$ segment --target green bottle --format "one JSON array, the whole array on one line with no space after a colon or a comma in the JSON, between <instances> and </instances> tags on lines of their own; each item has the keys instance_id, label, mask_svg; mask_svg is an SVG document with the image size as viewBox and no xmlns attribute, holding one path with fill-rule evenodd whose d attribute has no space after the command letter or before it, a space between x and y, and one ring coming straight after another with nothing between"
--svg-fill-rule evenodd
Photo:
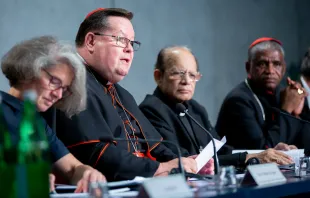
<instances>
[{"instance_id":1,"label":"green bottle","mask_svg":"<svg viewBox=\"0 0 310 198\"><path fill-rule=\"evenodd\" d=\"M15 170L17 159L16 151L16 147L14 147L12 142L11 135L7 127L7 124L4 117L4 113L2 107L2 98L0 94L0 190L1 194L8 198L15 198L16 196L16 188L17 190L15 179Z\"/></svg>"},{"instance_id":2,"label":"green bottle","mask_svg":"<svg viewBox=\"0 0 310 198\"><path fill-rule=\"evenodd\" d=\"M17 163L16 172L17 184L18 188L17 197L29 198L36 197L49 197L49 182L48 175L50 172L50 161L48 156L49 150L45 129L37 111L36 110L36 93L33 91L27 91L24 95L24 108L21 121L19 127L19 134L20 138L17 147Z\"/></svg>"}]
</instances>

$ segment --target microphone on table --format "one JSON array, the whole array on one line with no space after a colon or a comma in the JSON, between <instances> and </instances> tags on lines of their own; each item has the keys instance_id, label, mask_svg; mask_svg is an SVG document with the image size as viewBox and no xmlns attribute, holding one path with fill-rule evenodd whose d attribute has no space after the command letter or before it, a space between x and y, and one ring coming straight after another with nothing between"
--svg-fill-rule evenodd
<instances>
[{"instance_id":1,"label":"microphone on table","mask_svg":"<svg viewBox=\"0 0 310 198\"><path fill-rule=\"evenodd\" d=\"M173 168L170 172L170 174L174 174L181 173L185 179L185 172L183 166L183 164L181 162L181 152L178 144L175 143L171 141L167 140L149 139L146 140L142 139L138 139L136 140L140 143L147 143L149 142L158 143L158 142L171 144L175 146L177 148L178 158L178 168ZM128 142L131 140L124 138L118 138L106 137L102 137L98 139L102 142L107 142L120 141Z\"/></svg>"},{"instance_id":2,"label":"microphone on table","mask_svg":"<svg viewBox=\"0 0 310 198\"><path fill-rule=\"evenodd\" d=\"M279 108L270 106L269 108L273 110L286 116L290 117L299 121L304 122L310 124L310 122L306 120L296 117L287 112L283 111L280 109Z\"/></svg>"},{"instance_id":3,"label":"microphone on table","mask_svg":"<svg viewBox=\"0 0 310 198\"><path fill-rule=\"evenodd\" d=\"M219 171L219 164L216 148L215 142L213 137L211 133L200 124L199 124L197 120L196 120L189 114L187 109L186 108L182 103L178 103L176 106L177 111L181 113L184 113L192 120L202 129L208 134L211 139L213 145L214 159L214 169L215 167L214 171L215 175L217 175Z\"/></svg>"},{"instance_id":4,"label":"microphone on table","mask_svg":"<svg viewBox=\"0 0 310 198\"><path fill-rule=\"evenodd\" d=\"M267 107L270 108L270 109L279 113L285 116L287 116L299 121L302 122L309 124L310 124L310 122L306 120L296 117L287 112L283 111L280 109L276 107L270 106ZM310 147L309 149L305 148L304 147L304 152L305 156L310 156Z\"/></svg>"}]
</instances>

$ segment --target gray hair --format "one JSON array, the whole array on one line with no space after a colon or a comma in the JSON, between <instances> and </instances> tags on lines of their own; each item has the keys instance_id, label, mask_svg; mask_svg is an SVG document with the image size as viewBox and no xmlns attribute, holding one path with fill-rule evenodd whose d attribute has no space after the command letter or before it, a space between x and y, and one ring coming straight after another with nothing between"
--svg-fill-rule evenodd
<instances>
[{"instance_id":1,"label":"gray hair","mask_svg":"<svg viewBox=\"0 0 310 198\"><path fill-rule=\"evenodd\" d=\"M285 54L283 47L278 43L274 41L265 41L260 43L259 43L255 45L251 48L248 51L248 61L250 61L254 58L256 53L259 52L266 50L275 50L280 52L283 56L284 58Z\"/></svg>"},{"instance_id":2,"label":"gray hair","mask_svg":"<svg viewBox=\"0 0 310 198\"><path fill-rule=\"evenodd\" d=\"M74 47L67 42L59 41L54 37L50 36L41 36L18 43L3 56L1 64L2 71L9 81L11 87L18 86L20 82L36 80L41 76L41 69L51 67L61 63L71 66L74 72L74 78L69 89L72 91L72 95L59 100L54 106L64 112L69 117L70 117L82 111L86 108L86 72L85 67L77 55Z\"/></svg>"},{"instance_id":3,"label":"gray hair","mask_svg":"<svg viewBox=\"0 0 310 198\"><path fill-rule=\"evenodd\" d=\"M179 46L175 45L177 46L172 46L166 47L160 50L160 51L157 57L157 60L155 64L155 69L160 69L158 70L164 71L167 64L168 65L173 64L174 60L175 61L169 54L169 52L170 52L177 49L181 49L185 50L189 52L194 56L196 63L197 67L197 71L199 71L199 66L198 61L196 57L192 52L191 49L186 46Z\"/></svg>"}]
</instances>

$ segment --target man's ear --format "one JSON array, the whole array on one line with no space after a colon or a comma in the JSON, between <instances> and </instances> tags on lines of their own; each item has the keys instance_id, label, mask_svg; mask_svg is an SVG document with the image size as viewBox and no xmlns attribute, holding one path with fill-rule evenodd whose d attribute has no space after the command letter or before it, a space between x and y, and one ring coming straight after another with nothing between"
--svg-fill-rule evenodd
<instances>
[{"instance_id":1,"label":"man's ear","mask_svg":"<svg viewBox=\"0 0 310 198\"><path fill-rule=\"evenodd\" d=\"M251 69L250 67L251 67L249 62L248 60L245 64L245 68L247 73L247 76L250 80L251 77L250 73Z\"/></svg>"},{"instance_id":2,"label":"man's ear","mask_svg":"<svg viewBox=\"0 0 310 198\"><path fill-rule=\"evenodd\" d=\"M85 39L84 44L90 53L92 53L94 51L95 41L95 36L92 32L88 32L85 37Z\"/></svg>"},{"instance_id":3,"label":"man's ear","mask_svg":"<svg viewBox=\"0 0 310 198\"><path fill-rule=\"evenodd\" d=\"M155 69L154 72L154 76L155 82L158 84L156 85L160 85L162 80L162 76L163 74L159 69Z\"/></svg>"}]
</instances>

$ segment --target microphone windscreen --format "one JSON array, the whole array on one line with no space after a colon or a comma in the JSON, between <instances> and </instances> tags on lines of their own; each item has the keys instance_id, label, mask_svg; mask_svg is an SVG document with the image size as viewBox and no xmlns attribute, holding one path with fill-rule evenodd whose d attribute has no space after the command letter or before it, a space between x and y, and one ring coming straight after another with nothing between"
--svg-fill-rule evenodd
<instances>
[{"instance_id":1,"label":"microphone windscreen","mask_svg":"<svg viewBox=\"0 0 310 198\"><path fill-rule=\"evenodd\" d=\"M184 113L186 111L186 107L181 103L177 103L179 104L176 104L176 110L180 113Z\"/></svg>"}]
</instances>

